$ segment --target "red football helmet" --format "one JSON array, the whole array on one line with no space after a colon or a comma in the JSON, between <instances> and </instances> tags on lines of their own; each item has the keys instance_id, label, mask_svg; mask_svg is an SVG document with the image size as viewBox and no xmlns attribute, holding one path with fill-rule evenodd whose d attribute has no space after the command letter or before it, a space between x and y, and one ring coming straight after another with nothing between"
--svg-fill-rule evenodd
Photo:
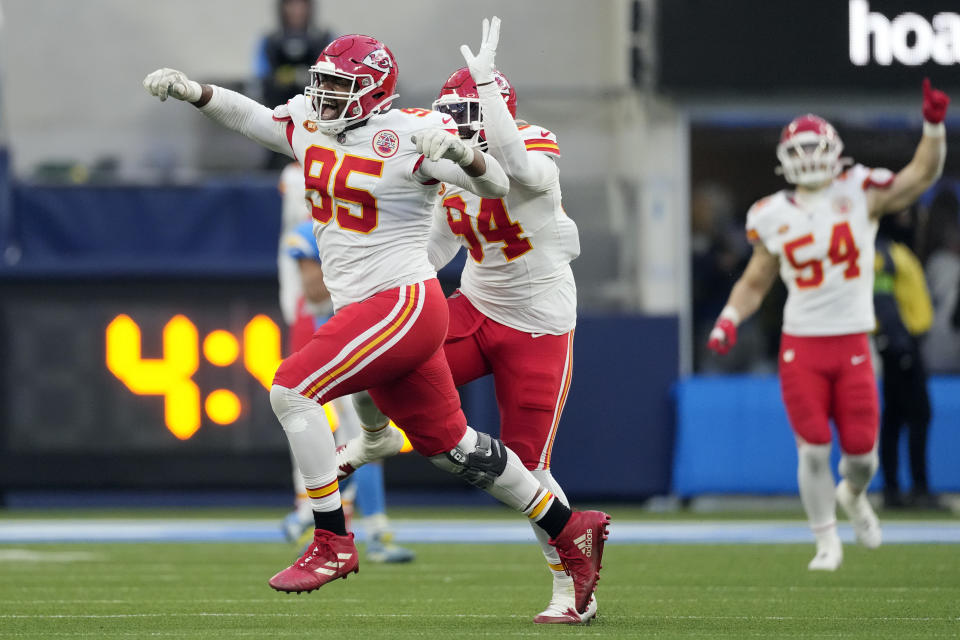
<instances>
[{"instance_id":1,"label":"red football helmet","mask_svg":"<svg viewBox=\"0 0 960 640\"><path fill-rule=\"evenodd\" d=\"M783 129L777 149L777 154L784 177L790 183L808 187L817 187L829 182L841 172L844 162L840 157L843 149L843 143L833 126L824 119L812 114L806 114L794 119Z\"/></svg>"},{"instance_id":2,"label":"red football helmet","mask_svg":"<svg viewBox=\"0 0 960 640\"><path fill-rule=\"evenodd\" d=\"M353 34L339 37L325 47L314 65L309 68L311 84L304 89L308 107L308 117L327 133L339 133L352 123L364 120L372 115L388 110L393 100L399 96L394 93L398 76L398 66L393 54L383 43L369 36ZM344 108L336 118L322 120L324 100L346 100ZM339 78L344 83L342 89L321 89L321 82L328 77Z\"/></svg>"},{"instance_id":3,"label":"red football helmet","mask_svg":"<svg viewBox=\"0 0 960 640\"><path fill-rule=\"evenodd\" d=\"M444 112L452 117L457 124L461 138L469 139L482 132L483 121L477 85L466 66L454 72L447 80L432 105L433 110ZM494 70L493 76L507 105L508 110L512 117L516 119L517 98L515 89L501 72Z\"/></svg>"}]
</instances>

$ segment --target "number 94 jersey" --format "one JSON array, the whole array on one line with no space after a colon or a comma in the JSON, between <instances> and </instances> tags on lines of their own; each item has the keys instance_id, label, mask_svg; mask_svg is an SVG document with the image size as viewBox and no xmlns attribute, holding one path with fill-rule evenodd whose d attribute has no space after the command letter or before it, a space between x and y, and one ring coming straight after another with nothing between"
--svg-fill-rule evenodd
<instances>
[{"instance_id":1,"label":"number 94 jersey","mask_svg":"<svg viewBox=\"0 0 960 640\"><path fill-rule=\"evenodd\" d=\"M462 276L461 291L478 311L497 322L526 333L562 335L572 330L576 323L576 285L569 263L579 255L580 247L577 225L562 208L558 169L552 159L542 158L552 169L549 180L543 184L532 187L510 179L510 193L503 199L482 198L455 186L443 185L431 239L434 243L440 234L443 242L459 243L469 250ZM555 136L542 128L531 125L519 128L528 152L560 155Z\"/></svg>"},{"instance_id":2,"label":"number 94 jersey","mask_svg":"<svg viewBox=\"0 0 960 640\"><path fill-rule=\"evenodd\" d=\"M878 222L868 214L867 190L889 188L894 176L890 171L855 165L824 188L812 194L781 191L757 202L748 212L746 226L748 239L753 243L762 242L764 247L779 258L780 275L789 292L784 310L783 333L799 336L829 336L873 331L875 324L873 301L874 267L874 246Z\"/></svg>"}]
</instances>

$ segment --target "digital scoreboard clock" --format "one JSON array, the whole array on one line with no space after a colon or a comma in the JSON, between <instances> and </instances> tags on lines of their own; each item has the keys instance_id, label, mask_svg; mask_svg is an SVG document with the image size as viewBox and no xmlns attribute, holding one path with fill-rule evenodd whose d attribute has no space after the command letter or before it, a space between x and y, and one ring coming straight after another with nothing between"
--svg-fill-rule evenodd
<instances>
[{"instance_id":1,"label":"digital scoreboard clock","mask_svg":"<svg viewBox=\"0 0 960 640\"><path fill-rule=\"evenodd\" d=\"M274 281L187 280L183 281L128 280L47 282L26 280L2 285L2 323L3 357L2 424L6 453L125 453L286 451L286 441L270 407L267 390L283 353L283 337Z\"/></svg>"}]
</instances>

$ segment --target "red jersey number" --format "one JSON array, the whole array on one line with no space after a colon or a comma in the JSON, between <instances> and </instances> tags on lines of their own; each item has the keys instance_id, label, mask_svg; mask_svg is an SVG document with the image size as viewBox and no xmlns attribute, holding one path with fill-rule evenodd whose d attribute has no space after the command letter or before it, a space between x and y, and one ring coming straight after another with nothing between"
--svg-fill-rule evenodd
<instances>
[{"instance_id":1,"label":"red jersey number","mask_svg":"<svg viewBox=\"0 0 960 640\"><path fill-rule=\"evenodd\" d=\"M856 245L853 234L848 222L841 222L832 227L828 255L832 265L838 265L846 263L847 267L844 271L844 279L853 279L860 275L858 260L860 253ZM812 288L821 285L824 279L824 272L821 260L813 259L801 262L795 257L795 251L814 243L813 234L808 234L784 244L784 253L787 259L798 273L795 281L799 289Z\"/></svg>"},{"instance_id":2,"label":"red jersey number","mask_svg":"<svg viewBox=\"0 0 960 640\"><path fill-rule=\"evenodd\" d=\"M338 201L336 208L336 222L343 229L363 233L369 233L378 226L378 210L376 198L368 191L349 186L347 182L351 173L357 173L378 177L382 175L384 161L346 154L340 160L335 150L311 145L307 150L304 157L305 177L306 188L314 193L316 197L311 197L311 212L314 219L324 224L329 223L334 215L334 200ZM353 214L350 208L338 202L350 203L359 205L360 215ZM334 176L332 195L330 191L331 177L339 159L339 163Z\"/></svg>"},{"instance_id":3,"label":"red jersey number","mask_svg":"<svg viewBox=\"0 0 960 640\"><path fill-rule=\"evenodd\" d=\"M522 236L523 228L519 223L511 220L502 199L481 199L480 210L475 220L466 213L466 204L461 196L452 196L443 201L447 211L447 220L452 232L465 240L472 258L478 263L483 261L485 255L483 246L478 237L477 232L490 244L502 244L501 250L507 261L511 261L525 254L533 248L528 238Z\"/></svg>"}]
</instances>

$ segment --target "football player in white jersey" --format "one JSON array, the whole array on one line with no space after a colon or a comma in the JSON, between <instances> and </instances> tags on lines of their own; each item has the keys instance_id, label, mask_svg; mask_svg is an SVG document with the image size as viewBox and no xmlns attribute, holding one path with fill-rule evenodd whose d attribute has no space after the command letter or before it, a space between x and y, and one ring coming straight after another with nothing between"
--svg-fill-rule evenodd
<instances>
[{"instance_id":1,"label":"football player in white jersey","mask_svg":"<svg viewBox=\"0 0 960 640\"><path fill-rule=\"evenodd\" d=\"M310 341L317 328L329 319L333 311L329 294L322 280L323 275L306 201L303 173L298 163L291 163L281 173L279 187L282 197L282 231L279 261L281 266L293 261L294 272L292 281L284 268L279 269L281 307L287 319L287 301L283 293L292 291L298 294L290 311L288 353L297 351ZM393 543L386 510L386 496L382 465L371 465L368 472L361 477L354 476L351 483L341 493L346 521L349 526L354 504L363 515L363 526L366 537L366 560L379 563L402 563L412 561L415 553ZM312 534L314 524L311 505L304 480L291 451L295 508L283 520L282 529L288 541L304 546ZM341 396L324 406L338 445L362 433L362 426L352 403L352 396Z\"/></svg>"},{"instance_id":2,"label":"football player in white jersey","mask_svg":"<svg viewBox=\"0 0 960 640\"><path fill-rule=\"evenodd\" d=\"M441 199L429 244L430 261L438 269L446 265L463 245L469 252L460 290L447 299L451 319L443 349L457 386L492 373L501 420L501 438L539 480L566 503L566 496L550 472L551 450L572 377L572 348L576 314L576 286L569 263L580 254L577 226L562 208L557 158L560 154L555 135L542 127L516 121L517 93L504 75L493 67L501 20L495 17L489 22L484 18L481 47L476 57L466 45L460 48L469 66L457 70L445 82L432 109L451 115L462 138L487 151L506 169L511 192L504 198L484 198L454 185L440 184ZM575 624L588 621L596 614L596 598L582 614L575 607L573 582L543 530L533 527L553 577L553 596L547 608L533 619L537 623ZM363 450L363 439L356 439L337 454L346 473L370 459Z\"/></svg>"},{"instance_id":3,"label":"football player in white jersey","mask_svg":"<svg viewBox=\"0 0 960 640\"><path fill-rule=\"evenodd\" d=\"M832 125L810 113L795 119L784 129L776 151L784 177L796 187L759 200L748 212L746 229L754 250L746 269L735 285L710 335L708 347L723 355L735 345L738 324L756 311L778 273L788 288L779 358L781 393L798 448L798 481L801 499L816 540L817 552L808 569L835 571L842 562L842 546L836 530L836 502L847 512L859 543L873 549L882 543L879 522L866 496L866 489L877 468L878 401L867 336L875 327L873 304L874 246L879 216L907 208L941 175L946 153L944 120L949 98L923 80L923 134L912 160L898 173L856 165L843 172L842 143ZM831 418L835 425L842 454L839 470L841 479L835 488L830 464Z\"/></svg>"},{"instance_id":4,"label":"football player in white jersey","mask_svg":"<svg viewBox=\"0 0 960 640\"><path fill-rule=\"evenodd\" d=\"M211 119L276 151L295 158L303 166L319 253L335 312L304 347L281 363L270 391L271 404L295 454L314 510L315 539L297 563L271 577L270 586L285 592L310 591L359 569L352 535L347 534L339 492L333 437L321 405L335 398L367 389L372 400L361 411L379 408L403 428L415 449L441 468L462 477L528 516L547 532L575 578L577 611L585 611L599 576L599 554L594 553L608 526L595 512L573 512L534 477L501 441L471 429L466 423L442 348L448 321L447 306L426 250L437 193L436 181L455 184L485 197L502 197L509 190L506 176L495 160L465 144L447 128L453 121L441 113L422 114L391 110L398 74L396 60L387 46L372 37L354 34L340 37L327 46L310 69L311 83L303 94L272 110L235 92L195 82L179 71L165 68L154 71L142 82L149 93L163 100L169 96L192 103Z\"/></svg>"}]
</instances>

